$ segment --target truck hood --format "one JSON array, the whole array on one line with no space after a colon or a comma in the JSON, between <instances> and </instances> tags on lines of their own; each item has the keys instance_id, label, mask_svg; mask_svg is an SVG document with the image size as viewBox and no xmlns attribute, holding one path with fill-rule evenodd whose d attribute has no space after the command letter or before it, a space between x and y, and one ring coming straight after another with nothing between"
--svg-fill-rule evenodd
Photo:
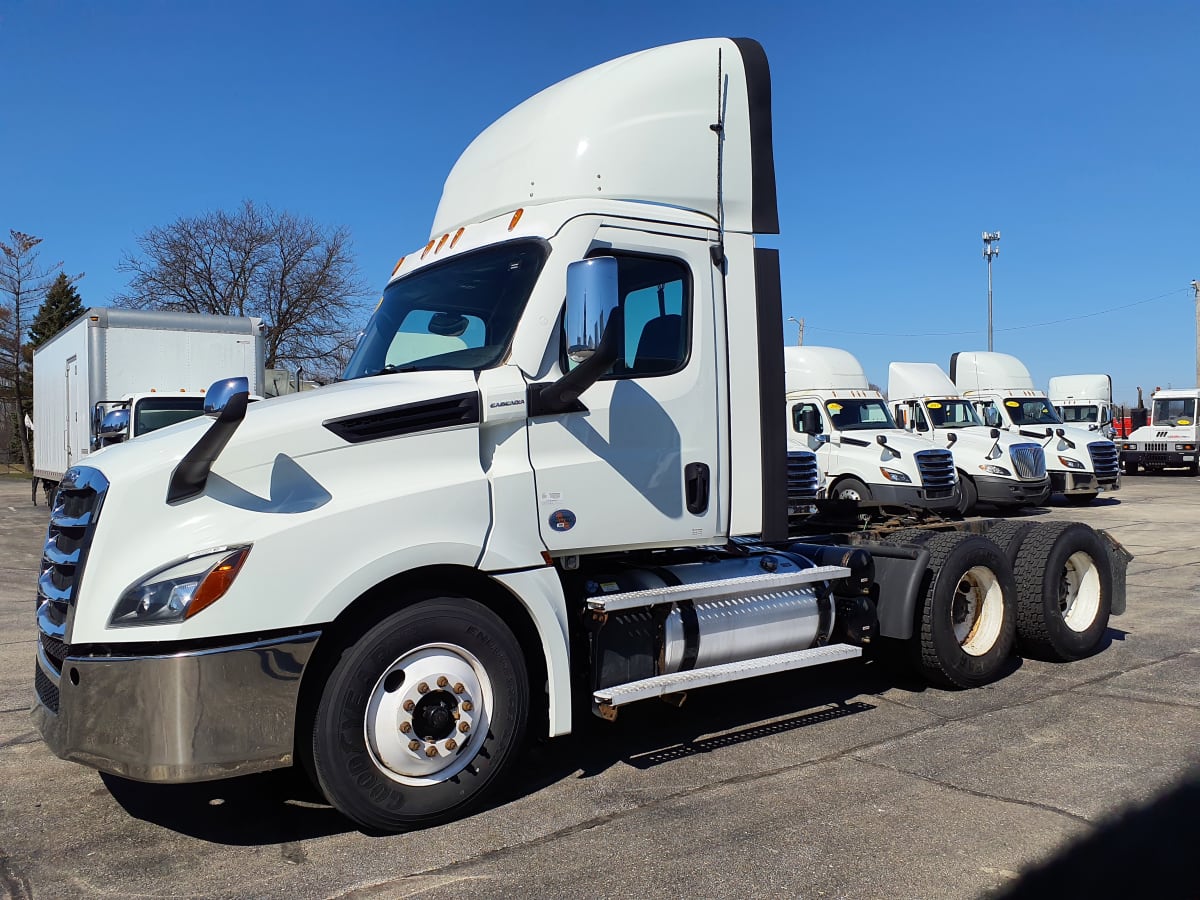
<instances>
[{"instance_id":1,"label":"truck hood","mask_svg":"<svg viewBox=\"0 0 1200 900\"><path fill-rule=\"evenodd\" d=\"M334 384L314 391L303 392L251 403L242 422L215 463L211 472L226 477L269 462L282 452L294 460L348 445L348 441L325 426L325 422L380 412L413 403L478 392L475 377L472 371L436 371L385 375ZM212 418L201 416L101 450L89 456L84 464L100 470L113 484L135 476L140 480L162 477L165 498L166 482L174 468L212 423Z\"/></svg>"},{"instance_id":2,"label":"truck hood","mask_svg":"<svg viewBox=\"0 0 1200 900\"><path fill-rule=\"evenodd\" d=\"M1158 426L1151 424L1134 430L1124 441L1128 442L1139 441L1169 441L1195 442L1195 426Z\"/></svg>"}]
</instances>

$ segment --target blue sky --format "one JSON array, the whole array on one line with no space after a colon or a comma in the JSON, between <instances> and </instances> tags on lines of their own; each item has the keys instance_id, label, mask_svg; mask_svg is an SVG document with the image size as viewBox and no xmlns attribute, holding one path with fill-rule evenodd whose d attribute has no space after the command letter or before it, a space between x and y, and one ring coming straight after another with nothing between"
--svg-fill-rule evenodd
<instances>
[{"instance_id":1,"label":"blue sky","mask_svg":"<svg viewBox=\"0 0 1200 900\"><path fill-rule=\"evenodd\" d=\"M526 96L582 68L646 46L717 34L756 37L765 46L773 73L775 141L782 233L763 242L782 250L785 314L806 319L806 343L838 345L858 355L873 380L883 384L891 360L947 361L952 351L986 348L986 270L979 233L997 228L1003 235L994 268L995 348L1024 358L1039 385L1056 373L1111 372L1120 402L1133 401L1135 385L1189 386L1195 382L1195 317L1189 280L1200 277L1200 82L1195 36L1200 32L1200 3L826 3L426 3L88 2L5 0L0 5L0 82L7 86L0 127L0 235L14 228L44 237L42 260L87 273L79 287L87 305L106 305L126 282L115 266L146 228L250 199L351 229L361 270L372 287L381 287L398 256L424 243L448 168L476 133Z\"/></svg>"}]
</instances>

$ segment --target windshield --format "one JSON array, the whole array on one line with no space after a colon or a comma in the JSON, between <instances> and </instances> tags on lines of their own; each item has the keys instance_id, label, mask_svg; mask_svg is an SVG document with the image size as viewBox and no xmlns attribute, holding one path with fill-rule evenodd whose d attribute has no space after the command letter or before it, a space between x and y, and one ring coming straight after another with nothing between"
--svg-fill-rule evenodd
<instances>
[{"instance_id":1,"label":"windshield","mask_svg":"<svg viewBox=\"0 0 1200 900\"><path fill-rule=\"evenodd\" d=\"M959 428L979 426L983 424L971 403L961 399L927 400L925 404L930 419L935 428Z\"/></svg>"},{"instance_id":2,"label":"windshield","mask_svg":"<svg viewBox=\"0 0 1200 900\"><path fill-rule=\"evenodd\" d=\"M1018 426L1031 425L1049 425L1062 424L1050 403L1044 398L1009 398L1004 401L1007 413L1013 423Z\"/></svg>"},{"instance_id":3,"label":"windshield","mask_svg":"<svg viewBox=\"0 0 1200 900\"><path fill-rule=\"evenodd\" d=\"M169 396L144 398L137 402L134 413L133 436L141 435L173 424L200 416L203 411L204 397L190 396Z\"/></svg>"},{"instance_id":4,"label":"windshield","mask_svg":"<svg viewBox=\"0 0 1200 900\"><path fill-rule=\"evenodd\" d=\"M833 429L843 431L895 428L895 423L883 402L877 399L847 399L827 402L826 407Z\"/></svg>"},{"instance_id":5,"label":"windshield","mask_svg":"<svg viewBox=\"0 0 1200 900\"><path fill-rule=\"evenodd\" d=\"M1065 406L1056 408L1064 423L1083 423L1090 424L1098 421L1099 409L1095 404L1086 406Z\"/></svg>"},{"instance_id":6,"label":"windshield","mask_svg":"<svg viewBox=\"0 0 1200 900\"><path fill-rule=\"evenodd\" d=\"M522 239L468 253L396 281L389 286L365 330L343 376L346 380L392 372L443 369L479 370L500 364L506 354L517 324L549 251L548 244Z\"/></svg>"},{"instance_id":7,"label":"windshield","mask_svg":"<svg viewBox=\"0 0 1200 900\"><path fill-rule=\"evenodd\" d=\"M1154 399L1153 404L1153 416L1152 421L1154 425L1171 426L1181 426L1195 424L1196 420L1194 414L1195 400L1191 398L1175 398L1173 399Z\"/></svg>"}]
</instances>

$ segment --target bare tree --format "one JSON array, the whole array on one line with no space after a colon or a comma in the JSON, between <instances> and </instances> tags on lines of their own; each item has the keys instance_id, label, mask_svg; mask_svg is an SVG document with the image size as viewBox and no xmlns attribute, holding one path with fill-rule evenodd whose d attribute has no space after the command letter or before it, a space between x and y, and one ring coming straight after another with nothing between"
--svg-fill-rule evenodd
<instances>
[{"instance_id":1,"label":"bare tree","mask_svg":"<svg viewBox=\"0 0 1200 900\"><path fill-rule=\"evenodd\" d=\"M32 471L33 461L28 431L23 424L31 400L29 355L25 352L24 341L25 331L35 309L40 305L51 280L51 274L61 263L46 267L41 266L37 248L43 239L10 229L10 243L0 242L0 306L4 313L0 318L0 380L8 399L26 471Z\"/></svg>"},{"instance_id":2,"label":"bare tree","mask_svg":"<svg viewBox=\"0 0 1200 900\"><path fill-rule=\"evenodd\" d=\"M267 325L266 367L302 368L310 376L335 378L344 364L365 311L357 301L367 292L353 259L349 231L343 227L324 229L310 219L245 201L236 212L217 211L179 219L167 226L152 228L138 239L139 254L127 254L117 270L132 274L127 292L116 299L118 305L141 309L164 309L211 314L261 317Z\"/></svg>"}]
</instances>

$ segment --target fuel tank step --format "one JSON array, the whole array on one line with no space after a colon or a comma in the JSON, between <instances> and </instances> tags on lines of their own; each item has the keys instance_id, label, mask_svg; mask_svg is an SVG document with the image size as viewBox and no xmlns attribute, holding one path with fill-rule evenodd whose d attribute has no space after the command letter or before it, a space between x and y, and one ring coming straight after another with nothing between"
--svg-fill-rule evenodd
<instances>
[{"instance_id":1,"label":"fuel tank step","mask_svg":"<svg viewBox=\"0 0 1200 900\"><path fill-rule=\"evenodd\" d=\"M704 668L677 672L595 690L593 698L597 714L606 719L615 718L617 707L643 700L707 686L860 657L863 649L847 644L835 644Z\"/></svg>"},{"instance_id":2,"label":"fuel tank step","mask_svg":"<svg viewBox=\"0 0 1200 900\"><path fill-rule=\"evenodd\" d=\"M844 578L851 574L851 569L840 566L818 566L794 572L763 574L676 585L590 597L587 601L589 609L599 612L613 612L687 600L710 601L758 596L816 582Z\"/></svg>"}]
</instances>

